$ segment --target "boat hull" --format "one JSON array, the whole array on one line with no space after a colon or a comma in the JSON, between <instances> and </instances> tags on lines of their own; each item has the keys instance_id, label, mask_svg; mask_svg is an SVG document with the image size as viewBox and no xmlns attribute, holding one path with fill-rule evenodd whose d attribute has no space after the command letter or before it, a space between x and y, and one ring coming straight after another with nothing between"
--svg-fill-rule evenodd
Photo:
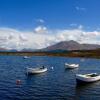
<instances>
[{"instance_id":1,"label":"boat hull","mask_svg":"<svg viewBox=\"0 0 100 100\"><path fill-rule=\"evenodd\" d=\"M83 84L87 84L95 82L96 81L90 82L85 81L77 79L76 80L76 84L79 85Z\"/></svg>"},{"instance_id":2,"label":"boat hull","mask_svg":"<svg viewBox=\"0 0 100 100\"><path fill-rule=\"evenodd\" d=\"M76 80L77 84L81 84L92 83L100 80L100 76L99 75L94 77L83 77L79 75L76 75Z\"/></svg>"},{"instance_id":3,"label":"boat hull","mask_svg":"<svg viewBox=\"0 0 100 100\"><path fill-rule=\"evenodd\" d=\"M25 56L22 58L27 59L29 58L29 56Z\"/></svg>"},{"instance_id":4,"label":"boat hull","mask_svg":"<svg viewBox=\"0 0 100 100\"><path fill-rule=\"evenodd\" d=\"M65 64L65 68L69 69L78 68L79 66L79 64L73 64L75 65L71 64Z\"/></svg>"},{"instance_id":5,"label":"boat hull","mask_svg":"<svg viewBox=\"0 0 100 100\"><path fill-rule=\"evenodd\" d=\"M35 69L29 68L27 70L27 74L38 74L43 73L47 71L47 68L42 68L44 69L40 68L42 69L36 68L37 69L33 68Z\"/></svg>"}]
</instances>

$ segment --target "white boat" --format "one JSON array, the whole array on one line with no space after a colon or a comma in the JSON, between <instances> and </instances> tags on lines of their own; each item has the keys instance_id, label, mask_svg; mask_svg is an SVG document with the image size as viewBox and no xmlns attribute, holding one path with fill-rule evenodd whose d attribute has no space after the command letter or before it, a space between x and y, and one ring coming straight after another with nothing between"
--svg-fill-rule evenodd
<instances>
[{"instance_id":1,"label":"white boat","mask_svg":"<svg viewBox=\"0 0 100 100\"><path fill-rule=\"evenodd\" d=\"M26 59L30 57L29 56L25 56L22 58Z\"/></svg>"},{"instance_id":2,"label":"white boat","mask_svg":"<svg viewBox=\"0 0 100 100\"><path fill-rule=\"evenodd\" d=\"M89 74L76 74L76 80L78 84L83 83L89 83L94 82L100 80L100 75L99 75L96 73L91 73Z\"/></svg>"},{"instance_id":3,"label":"white boat","mask_svg":"<svg viewBox=\"0 0 100 100\"><path fill-rule=\"evenodd\" d=\"M44 67L34 68L27 68L27 74L39 74L47 71L47 68L43 66Z\"/></svg>"},{"instance_id":4,"label":"white boat","mask_svg":"<svg viewBox=\"0 0 100 100\"><path fill-rule=\"evenodd\" d=\"M71 69L79 67L79 64L71 64L65 63L65 68L70 68Z\"/></svg>"}]
</instances>

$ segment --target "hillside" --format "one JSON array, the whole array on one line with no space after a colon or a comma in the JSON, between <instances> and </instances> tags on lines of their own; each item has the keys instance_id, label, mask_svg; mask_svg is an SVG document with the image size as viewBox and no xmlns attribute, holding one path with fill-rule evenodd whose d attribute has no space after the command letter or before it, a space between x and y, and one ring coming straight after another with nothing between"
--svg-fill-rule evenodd
<instances>
[{"instance_id":1,"label":"hillside","mask_svg":"<svg viewBox=\"0 0 100 100\"><path fill-rule=\"evenodd\" d=\"M60 42L56 44L49 46L47 48L41 49L45 51L56 50L92 50L100 48L100 45L94 44L81 44L75 41L71 40L72 41L66 41Z\"/></svg>"}]
</instances>

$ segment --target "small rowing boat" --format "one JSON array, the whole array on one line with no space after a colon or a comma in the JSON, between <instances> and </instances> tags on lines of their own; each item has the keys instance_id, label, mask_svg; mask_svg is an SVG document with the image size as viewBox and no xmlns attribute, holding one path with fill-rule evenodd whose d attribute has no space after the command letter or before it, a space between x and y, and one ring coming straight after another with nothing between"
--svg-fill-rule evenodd
<instances>
[{"instance_id":1,"label":"small rowing boat","mask_svg":"<svg viewBox=\"0 0 100 100\"><path fill-rule=\"evenodd\" d=\"M76 80L78 84L83 83L89 83L94 82L100 80L100 75L99 75L96 73L91 73L89 74L76 74Z\"/></svg>"},{"instance_id":2,"label":"small rowing boat","mask_svg":"<svg viewBox=\"0 0 100 100\"><path fill-rule=\"evenodd\" d=\"M43 66L44 67L34 68L27 68L27 74L39 74L47 71L47 68Z\"/></svg>"},{"instance_id":3,"label":"small rowing boat","mask_svg":"<svg viewBox=\"0 0 100 100\"><path fill-rule=\"evenodd\" d=\"M79 67L79 64L71 64L65 63L65 68L67 68L71 69Z\"/></svg>"}]
</instances>

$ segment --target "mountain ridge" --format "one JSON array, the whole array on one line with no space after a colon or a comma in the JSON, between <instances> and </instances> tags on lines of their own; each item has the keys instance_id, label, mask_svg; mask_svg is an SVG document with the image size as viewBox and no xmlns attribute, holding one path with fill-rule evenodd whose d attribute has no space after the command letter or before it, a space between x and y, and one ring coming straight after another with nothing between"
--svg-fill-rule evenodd
<instances>
[{"instance_id":1,"label":"mountain ridge","mask_svg":"<svg viewBox=\"0 0 100 100\"><path fill-rule=\"evenodd\" d=\"M90 50L99 49L100 47L100 45L96 44L82 44L77 42L73 40L69 40L71 41L62 41L53 45L47 47L42 49L44 51L57 50L66 50L70 51L71 50Z\"/></svg>"}]
</instances>

